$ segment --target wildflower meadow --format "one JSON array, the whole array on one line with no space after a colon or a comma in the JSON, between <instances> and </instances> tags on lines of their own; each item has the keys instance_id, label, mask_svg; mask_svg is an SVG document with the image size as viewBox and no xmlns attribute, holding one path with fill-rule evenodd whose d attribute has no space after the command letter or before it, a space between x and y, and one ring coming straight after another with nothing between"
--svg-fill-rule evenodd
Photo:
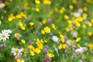
<instances>
[{"instance_id":1,"label":"wildflower meadow","mask_svg":"<svg viewBox=\"0 0 93 62\"><path fill-rule=\"evenodd\" d=\"M0 62L93 62L93 0L0 0Z\"/></svg>"}]
</instances>

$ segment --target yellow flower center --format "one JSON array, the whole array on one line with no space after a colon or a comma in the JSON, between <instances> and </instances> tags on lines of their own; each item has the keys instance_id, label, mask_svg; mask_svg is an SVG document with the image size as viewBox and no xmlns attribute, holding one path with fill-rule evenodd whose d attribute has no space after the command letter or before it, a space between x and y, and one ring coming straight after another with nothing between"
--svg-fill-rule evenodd
<instances>
[{"instance_id":1,"label":"yellow flower center","mask_svg":"<svg viewBox=\"0 0 93 62\"><path fill-rule=\"evenodd\" d=\"M20 37L20 34L18 33L14 34L17 36L15 37Z\"/></svg>"},{"instance_id":2,"label":"yellow flower center","mask_svg":"<svg viewBox=\"0 0 93 62\"><path fill-rule=\"evenodd\" d=\"M2 34L2 38L5 38L5 34Z\"/></svg>"},{"instance_id":3,"label":"yellow flower center","mask_svg":"<svg viewBox=\"0 0 93 62\"><path fill-rule=\"evenodd\" d=\"M15 51L17 55L19 51L19 50L17 48Z\"/></svg>"}]
</instances>

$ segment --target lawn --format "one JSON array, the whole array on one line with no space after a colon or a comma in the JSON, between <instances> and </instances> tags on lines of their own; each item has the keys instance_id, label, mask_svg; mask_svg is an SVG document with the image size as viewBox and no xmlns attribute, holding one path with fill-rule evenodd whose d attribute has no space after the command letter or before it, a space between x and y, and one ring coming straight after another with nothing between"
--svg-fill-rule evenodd
<instances>
[{"instance_id":1,"label":"lawn","mask_svg":"<svg viewBox=\"0 0 93 62\"><path fill-rule=\"evenodd\" d=\"M93 0L0 0L0 62L93 62Z\"/></svg>"}]
</instances>

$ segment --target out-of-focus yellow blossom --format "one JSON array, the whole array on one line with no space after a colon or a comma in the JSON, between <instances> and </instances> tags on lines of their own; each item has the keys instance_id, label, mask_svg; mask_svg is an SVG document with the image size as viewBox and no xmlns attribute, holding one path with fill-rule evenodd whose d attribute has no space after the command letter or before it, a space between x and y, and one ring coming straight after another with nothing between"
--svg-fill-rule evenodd
<instances>
[{"instance_id":1,"label":"out-of-focus yellow blossom","mask_svg":"<svg viewBox=\"0 0 93 62\"><path fill-rule=\"evenodd\" d=\"M37 43L38 48L42 49L43 47L42 41L38 39L37 40L36 45Z\"/></svg>"},{"instance_id":2,"label":"out-of-focus yellow blossom","mask_svg":"<svg viewBox=\"0 0 93 62\"><path fill-rule=\"evenodd\" d=\"M80 48L82 46L79 44L77 44L77 47Z\"/></svg>"},{"instance_id":3,"label":"out-of-focus yellow blossom","mask_svg":"<svg viewBox=\"0 0 93 62\"><path fill-rule=\"evenodd\" d=\"M91 19L91 23L93 24L93 19Z\"/></svg>"},{"instance_id":4,"label":"out-of-focus yellow blossom","mask_svg":"<svg viewBox=\"0 0 93 62\"><path fill-rule=\"evenodd\" d=\"M27 52L24 52L24 56L26 56Z\"/></svg>"},{"instance_id":5,"label":"out-of-focus yellow blossom","mask_svg":"<svg viewBox=\"0 0 93 62\"><path fill-rule=\"evenodd\" d=\"M73 8L73 5L69 5L69 7L72 11Z\"/></svg>"},{"instance_id":6,"label":"out-of-focus yellow blossom","mask_svg":"<svg viewBox=\"0 0 93 62\"><path fill-rule=\"evenodd\" d=\"M76 19L80 22L84 21L83 20L83 17L79 17Z\"/></svg>"},{"instance_id":7,"label":"out-of-focus yellow blossom","mask_svg":"<svg viewBox=\"0 0 93 62\"><path fill-rule=\"evenodd\" d=\"M77 0L72 0L72 1L75 5L77 2Z\"/></svg>"},{"instance_id":8,"label":"out-of-focus yellow blossom","mask_svg":"<svg viewBox=\"0 0 93 62\"><path fill-rule=\"evenodd\" d=\"M22 30L25 30L26 29L22 22L20 21L19 20L18 24Z\"/></svg>"},{"instance_id":9,"label":"out-of-focus yellow blossom","mask_svg":"<svg viewBox=\"0 0 93 62\"><path fill-rule=\"evenodd\" d=\"M55 25L55 24L52 23L51 25L54 30L56 30L57 29Z\"/></svg>"},{"instance_id":10,"label":"out-of-focus yellow blossom","mask_svg":"<svg viewBox=\"0 0 93 62\"><path fill-rule=\"evenodd\" d=\"M48 41L44 39L44 42L46 42Z\"/></svg>"},{"instance_id":11,"label":"out-of-focus yellow blossom","mask_svg":"<svg viewBox=\"0 0 93 62\"><path fill-rule=\"evenodd\" d=\"M42 22L44 24L46 24L46 19L43 19Z\"/></svg>"},{"instance_id":12,"label":"out-of-focus yellow blossom","mask_svg":"<svg viewBox=\"0 0 93 62\"><path fill-rule=\"evenodd\" d=\"M80 27L80 22L77 22L75 23L77 27Z\"/></svg>"},{"instance_id":13,"label":"out-of-focus yellow blossom","mask_svg":"<svg viewBox=\"0 0 93 62\"><path fill-rule=\"evenodd\" d=\"M91 22L90 22L88 22L88 26L90 26L91 28L92 24Z\"/></svg>"},{"instance_id":14,"label":"out-of-focus yellow blossom","mask_svg":"<svg viewBox=\"0 0 93 62\"><path fill-rule=\"evenodd\" d=\"M45 34L45 31L43 30L40 31L42 32L40 33Z\"/></svg>"},{"instance_id":15,"label":"out-of-focus yellow blossom","mask_svg":"<svg viewBox=\"0 0 93 62\"><path fill-rule=\"evenodd\" d=\"M46 5L50 5L51 3L51 1L49 0L43 0L43 3Z\"/></svg>"},{"instance_id":16,"label":"out-of-focus yellow blossom","mask_svg":"<svg viewBox=\"0 0 93 62\"><path fill-rule=\"evenodd\" d=\"M11 22L14 18L15 20L15 16L12 14L10 14L8 18L8 22L9 20Z\"/></svg>"},{"instance_id":17,"label":"out-of-focus yellow blossom","mask_svg":"<svg viewBox=\"0 0 93 62\"><path fill-rule=\"evenodd\" d=\"M0 19L0 26L2 22L1 21Z\"/></svg>"},{"instance_id":18,"label":"out-of-focus yellow blossom","mask_svg":"<svg viewBox=\"0 0 93 62\"><path fill-rule=\"evenodd\" d=\"M23 58L21 61L21 59L17 59L17 61L15 62L24 62Z\"/></svg>"},{"instance_id":19,"label":"out-of-focus yellow blossom","mask_svg":"<svg viewBox=\"0 0 93 62\"><path fill-rule=\"evenodd\" d=\"M55 11L58 12L58 8L55 8Z\"/></svg>"},{"instance_id":20,"label":"out-of-focus yellow blossom","mask_svg":"<svg viewBox=\"0 0 93 62\"><path fill-rule=\"evenodd\" d=\"M22 12L18 14L17 13L16 18L20 18L24 17L26 19L27 18L26 15L27 14L25 14Z\"/></svg>"},{"instance_id":21,"label":"out-of-focus yellow blossom","mask_svg":"<svg viewBox=\"0 0 93 62\"><path fill-rule=\"evenodd\" d=\"M24 45L25 44L25 40L23 39L21 39L21 41Z\"/></svg>"},{"instance_id":22,"label":"out-of-focus yellow blossom","mask_svg":"<svg viewBox=\"0 0 93 62\"><path fill-rule=\"evenodd\" d=\"M23 17L19 14L15 16L17 17L15 18L21 18Z\"/></svg>"},{"instance_id":23,"label":"out-of-focus yellow blossom","mask_svg":"<svg viewBox=\"0 0 93 62\"><path fill-rule=\"evenodd\" d=\"M51 58L52 57L54 57L53 51L51 49L48 53L47 51L47 55Z\"/></svg>"},{"instance_id":24,"label":"out-of-focus yellow blossom","mask_svg":"<svg viewBox=\"0 0 93 62\"><path fill-rule=\"evenodd\" d=\"M93 44L91 43L89 44L88 45L89 49L92 50L93 50Z\"/></svg>"},{"instance_id":25,"label":"out-of-focus yellow blossom","mask_svg":"<svg viewBox=\"0 0 93 62\"><path fill-rule=\"evenodd\" d=\"M85 12L83 15L83 16L84 21L87 17L87 14Z\"/></svg>"},{"instance_id":26,"label":"out-of-focus yellow blossom","mask_svg":"<svg viewBox=\"0 0 93 62\"><path fill-rule=\"evenodd\" d=\"M48 13L48 17L51 17L52 13L52 11L51 11Z\"/></svg>"},{"instance_id":27,"label":"out-of-focus yellow blossom","mask_svg":"<svg viewBox=\"0 0 93 62\"><path fill-rule=\"evenodd\" d=\"M30 6L29 8L28 3L24 3L24 7L23 5L24 9L30 9Z\"/></svg>"},{"instance_id":28,"label":"out-of-focus yellow blossom","mask_svg":"<svg viewBox=\"0 0 93 62\"><path fill-rule=\"evenodd\" d=\"M58 48L61 49L65 49L67 45L68 44L60 44Z\"/></svg>"},{"instance_id":29,"label":"out-of-focus yellow blossom","mask_svg":"<svg viewBox=\"0 0 93 62\"><path fill-rule=\"evenodd\" d=\"M83 10L86 11L88 10L87 7L84 7Z\"/></svg>"},{"instance_id":30,"label":"out-of-focus yellow blossom","mask_svg":"<svg viewBox=\"0 0 93 62\"><path fill-rule=\"evenodd\" d=\"M70 38L69 41L72 45L73 43L73 42Z\"/></svg>"},{"instance_id":31,"label":"out-of-focus yellow blossom","mask_svg":"<svg viewBox=\"0 0 93 62\"><path fill-rule=\"evenodd\" d=\"M39 43L37 44L38 48L42 49L43 48L43 44L41 43Z\"/></svg>"},{"instance_id":32,"label":"out-of-focus yellow blossom","mask_svg":"<svg viewBox=\"0 0 93 62\"><path fill-rule=\"evenodd\" d=\"M39 48L35 48L35 53L39 54L41 51Z\"/></svg>"},{"instance_id":33,"label":"out-of-focus yellow blossom","mask_svg":"<svg viewBox=\"0 0 93 62\"><path fill-rule=\"evenodd\" d=\"M92 0L86 0L87 4L88 3L92 2Z\"/></svg>"},{"instance_id":34,"label":"out-of-focus yellow blossom","mask_svg":"<svg viewBox=\"0 0 93 62\"><path fill-rule=\"evenodd\" d=\"M33 45L29 45L28 47L29 49L34 51L35 49Z\"/></svg>"},{"instance_id":35,"label":"out-of-focus yellow blossom","mask_svg":"<svg viewBox=\"0 0 93 62\"><path fill-rule=\"evenodd\" d=\"M40 10L37 6L35 9L36 12L39 12Z\"/></svg>"},{"instance_id":36,"label":"out-of-focus yellow blossom","mask_svg":"<svg viewBox=\"0 0 93 62\"><path fill-rule=\"evenodd\" d=\"M64 35L60 34L61 41L64 42L65 42L65 40Z\"/></svg>"},{"instance_id":37,"label":"out-of-focus yellow blossom","mask_svg":"<svg viewBox=\"0 0 93 62\"><path fill-rule=\"evenodd\" d=\"M25 26L21 26L21 29L24 30L26 29Z\"/></svg>"},{"instance_id":38,"label":"out-of-focus yellow blossom","mask_svg":"<svg viewBox=\"0 0 93 62\"><path fill-rule=\"evenodd\" d=\"M69 19L68 15L64 15L65 20L66 19Z\"/></svg>"},{"instance_id":39,"label":"out-of-focus yellow blossom","mask_svg":"<svg viewBox=\"0 0 93 62\"><path fill-rule=\"evenodd\" d=\"M19 21L18 24L19 26L23 26L23 25L21 21Z\"/></svg>"},{"instance_id":40,"label":"out-of-focus yellow blossom","mask_svg":"<svg viewBox=\"0 0 93 62\"><path fill-rule=\"evenodd\" d=\"M13 0L10 0L11 3Z\"/></svg>"},{"instance_id":41,"label":"out-of-focus yellow blossom","mask_svg":"<svg viewBox=\"0 0 93 62\"><path fill-rule=\"evenodd\" d=\"M65 30L68 32L70 29L66 27Z\"/></svg>"},{"instance_id":42,"label":"out-of-focus yellow blossom","mask_svg":"<svg viewBox=\"0 0 93 62\"><path fill-rule=\"evenodd\" d=\"M47 25L44 29L45 33L50 33L51 31L49 27Z\"/></svg>"},{"instance_id":43,"label":"out-of-focus yellow blossom","mask_svg":"<svg viewBox=\"0 0 93 62\"><path fill-rule=\"evenodd\" d=\"M21 16L25 18L26 20L27 17L25 13L21 12L21 14L20 12Z\"/></svg>"},{"instance_id":44,"label":"out-of-focus yellow blossom","mask_svg":"<svg viewBox=\"0 0 93 62\"><path fill-rule=\"evenodd\" d=\"M77 37L76 40L76 42L79 42L81 39L81 37Z\"/></svg>"},{"instance_id":45,"label":"out-of-focus yellow blossom","mask_svg":"<svg viewBox=\"0 0 93 62\"><path fill-rule=\"evenodd\" d=\"M40 1L39 0L35 0L35 3L39 5L40 3Z\"/></svg>"},{"instance_id":46,"label":"out-of-focus yellow blossom","mask_svg":"<svg viewBox=\"0 0 93 62\"><path fill-rule=\"evenodd\" d=\"M72 24L72 21L70 20L66 21L69 23L67 24Z\"/></svg>"},{"instance_id":47,"label":"out-of-focus yellow blossom","mask_svg":"<svg viewBox=\"0 0 93 62\"><path fill-rule=\"evenodd\" d=\"M30 26L34 26L34 22L30 22L30 24L29 22Z\"/></svg>"},{"instance_id":48,"label":"out-of-focus yellow blossom","mask_svg":"<svg viewBox=\"0 0 93 62\"><path fill-rule=\"evenodd\" d=\"M88 35L91 36L92 36L92 32L88 32Z\"/></svg>"},{"instance_id":49,"label":"out-of-focus yellow blossom","mask_svg":"<svg viewBox=\"0 0 93 62\"><path fill-rule=\"evenodd\" d=\"M65 10L65 8L63 7L58 11L61 13L63 13Z\"/></svg>"},{"instance_id":50,"label":"out-of-focus yellow blossom","mask_svg":"<svg viewBox=\"0 0 93 62\"><path fill-rule=\"evenodd\" d=\"M84 24L81 25L83 26L81 27L86 28L86 25Z\"/></svg>"},{"instance_id":51,"label":"out-of-focus yellow blossom","mask_svg":"<svg viewBox=\"0 0 93 62\"><path fill-rule=\"evenodd\" d=\"M35 55L35 52L31 50L30 51L30 55L33 56Z\"/></svg>"}]
</instances>

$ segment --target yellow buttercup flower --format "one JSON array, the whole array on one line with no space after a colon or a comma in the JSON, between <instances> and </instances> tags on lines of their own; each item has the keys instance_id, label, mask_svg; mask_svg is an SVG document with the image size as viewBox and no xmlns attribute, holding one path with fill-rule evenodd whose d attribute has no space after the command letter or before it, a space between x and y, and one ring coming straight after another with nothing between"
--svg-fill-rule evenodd
<instances>
[{"instance_id":1,"label":"yellow buttercup flower","mask_svg":"<svg viewBox=\"0 0 93 62\"><path fill-rule=\"evenodd\" d=\"M73 5L69 5L69 7L72 11L73 8Z\"/></svg>"},{"instance_id":2,"label":"yellow buttercup flower","mask_svg":"<svg viewBox=\"0 0 93 62\"><path fill-rule=\"evenodd\" d=\"M65 49L67 45L68 44L60 44L58 48L61 49Z\"/></svg>"},{"instance_id":3,"label":"yellow buttercup flower","mask_svg":"<svg viewBox=\"0 0 93 62\"><path fill-rule=\"evenodd\" d=\"M45 33L50 33L51 31L49 27L47 25L44 29Z\"/></svg>"},{"instance_id":4,"label":"yellow buttercup flower","mask_svg":"<svg viewBox=\"0 0 93 62\"><path fill-rule=\"evenodd\" d=\"M39 5L40 3L40 1L39 0L35 0L35 3Z\"/></svg>"},{"instance_id":5,"label":"yellow buttercup flower","mask_svg":"<svg viewBox=\"0 0 93 62\"><path fill-rule=\"evenodd\" d=\"M76 38L76 42L79 42L81 39L81 37L77 37L79 38Z\"/></svg>"},{"instance_id":6,"label":"yellow buttercup flower","mask_svg":"<svg viewBox=\"0 0 93 62\"><path fill-rule=\"evenodd\" d=\"M65 42L65 40L64 35L60 35L61 41L64 42Z\"/></svg>"},{"instance_id":7,"label":"yellow buttercup flower","mask_svg":"<svg viewBox=\"0 0 93 62\"><path fill-rule=\"evenodd\" d=\"M51 1L49 0L43 0L43 3L46 5L50 5L51 3Z\"/></svg>"},{"instance_id":8,"label":"yellow buttercup flower","mask_svg":"<svg viewBox=\"0 0 93 62\"><path fill-rule=\"evenodd\" d=\"M45 31L43 30L40 31L42 32L40 33L45 34Z\"/></svg>"},{"instance_id":9,"label":"yellow buttercup flower","mask_svg":"<svg viewBox=\"0 0 93 62\"><path fill-rule=\"evenodd\" d=\"M90 50L93 50L93 44L91 43L89 43L88 46Z\"/></svg>"},{"instance_id":10,"label":"yellow buttercup flower","mask_svg":"<svg viewBox=\"0 0 93 62\"><path fill-rule=\"evenodd\" d=\"M87 7L84 7L83 10L86 11L88 10Z\"/></svg>"},{"instance_id":11,"label":"yellow buttercup flower","mask_svg":"<svg viewBox=\"0 0 93 62\"><path fill-rule=\"evenodd\" d=\"M84 24L81 25L83 26L81 27L86 28L86 25Z\"/></svg>"},{"instance_id":12,"label":"yellow buttercup flower","mask_svg":"<svg viewBox=\"0 0 93 62\"><path fill-rule=\"evenodd\" d=\"M77 44L77 47L80 48L82 46L79 44Z\"/></svg>"},{"instance_id":13,"label":"yellow buttercup flower","mask_svg":"<svg viewBox=\"0 0 93 62\"><path fill-rule=\"evenodd\" d=\"M46 19L43 19L42 22L44 24L46 24Z\"/></svg>"},{"instance_id":14,"label":"yellow buttercup flower","mask_svg":"<svg viewBox=\"0 0 93 62\"><path fill-rule=\"evenodd\" d=\"M35 53L39 54L41 51L39 48L35 48Z\"/></svg>"},{"instance_id":15,"label":"yellow buttercup flower","mask_svg":"<svg viewBox=\"0 0 93 62\"><path fill-rule=\"evenodd\" d=\"M91 28L92 24L91 22L90 22L88 22L88 26L90 26Z\"/></svg>"},{"instance_id":16,"label":"yellow buttercup flower","mask_svg":"<svg viewBox=\"0 0 93 62\"><path fill-rule=\"evenodd\" d=\"M8 18L8 22L9 20L11 22L14 18L15 20L15 16L12 14L10 14Z\"/></svg>"},{"instance_id":17,"label":"yellow buttercup flower","mask_svg":"<svg viewBox=\"0 0 93 62\"><path fill-rule=\"evenodd\" d=\"M35 52L31 50L30 51L30 55L33 56L35 55Z\"/></svg>"},{"instance_id":18,"label":"yellow buttercup flower","mask_svg":"<svg viewBox=\"0 0 93 62\"><path fill-rule=\"evenodd\" d=\"M51 58L54 57L53 51L51 49L48 53L47 51L47 55Z\"/></svg>"},{"instance_id":19,"label":"yellow buttercup flower","mask_svg":"<svg viewBox=\"0 0 93 62\"><path fill-rule=\"evenodd\" d=\"M77 22L75 23L77 27L80 27L80 22Z\"/></svg>"},{"instance_id":20,"label":"yellow buttercup flower","mask_svg":"<svg viewBox=\"0 0 93 62\"><path fill-rule=\"evenodd\" d=\"M25 40L23 39L21 39L21 41L24 45L25 44Z\"/></svg>"},{"instance_id":21,"label":"yellow buttercup flower","mask_svg":"<svg viewBox=\"0 0 93 62\"><path fill-rule=\"evenodd\" d=\"M55 24L51 24L52 27L55 31L56 29L56 28Z\"/></svg>"},{"instance_id":22,"label":"yellow buttercup flower","mask_svg":"<svg viewBox=\"0 0 93 62\"><path fill-rule=\"evenodd\" d=\"M34 26L34 22L30 22L30 24L29 22L30 26Z\"/></svg>"},{"instance_id":23,"label":"yellow buttercup flower","mask_svg":"<svg viewBox=\"0 0 93 62\"><path fill-rule=\"evenodd\" d=\"M35 7L35 11L38 12L41 10L37 7L36 9Z\"/></svg>"},{"instance_id":24,"label":"yellow buttercup flower","mask_svg":"<svg viewBox=\"0 0 93 62\"><path fill-rule=\"evenodd\" d=\"M66 15L64 15L65 20L66 19L68 19L70 18Z\"/></svg>"},{"instance_id":25,"label":"yellow buttercup flower","mask_svg":"<svg viewBox=\"0 0 93 62\"><path fill-rule=\"evenodd\" d=\"M21 29L24 30L26 29L25 26L21 26Z\"/></svg>"},{"instance_id":26,"label":"yellow buttercup flower","mask_svg":"<svg viewBox=\"0 0 93 62\"><path fill-rule=\"evenodd\" d=\"M88 32L88 35L91 36L92 36L92 32Z\"/></svg>"}]
</instances>

